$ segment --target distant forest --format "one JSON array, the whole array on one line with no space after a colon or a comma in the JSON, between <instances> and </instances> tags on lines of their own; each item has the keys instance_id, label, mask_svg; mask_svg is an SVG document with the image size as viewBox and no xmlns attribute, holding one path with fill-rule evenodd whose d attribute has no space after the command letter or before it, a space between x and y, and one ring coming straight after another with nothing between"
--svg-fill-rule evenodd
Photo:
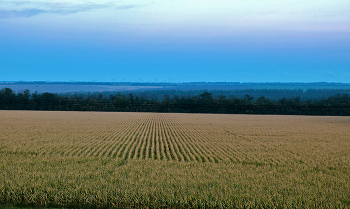
<instances>
[{"instance_id":1,"label":"distant forest","mask_svg":"<svg viewBox=\"0 0 350 209\"><path fill-rule=\"evenodd\" d=\"M28 89L21 92L16 92L9 88L4 88L0 90L0 110L32 110L55 111L97 111L120 112L163 112L186 113L206 113L229 114L268 114L291 115L321 115L350 116L350 96L346 93L337 93L325 98L319 97L316 99L303 99L299 96L293 97L294 93L305 93L301 90L290 90L286 89L272 90L240 90L245 96L226 95L230 92L224 92L227 94L214 95L210 92L203 92L196 94L185 94L177 95L175 90L171 92L143 93L139 93L135 94L131 92L125 93L118 93L106 95L102 93L76 93L70 94L40 93L35 92L31 93ZM254 97L247 93L257 94L272 93L279 95L292 95L288 97L284 96L277 99L271 99L264 96ZM329 94L336 93L331 90L322 90ZM318 90L309 90L313 93L317 93ZM159 93L165 93L160 98Z\"/></svg>"},{"instance_id":2,"label":"distant forest","mask_svg":"<svg viewBox=\"0 0 350 209\"><path fill-rule=\"evenodd\" d=\"M273 100L277 100L283 98L295 98L299 97L303 101L311 100L316 101L321 99L325 99L331 96L338 94L350 94L350 89L331 89L327 88L325 89L309 89L305 90L301 89L202 89L180 90L173 89L163 90L158 90L136 91L124 91L121 93L128 94L132 93L134 96L145 97L149 97L147 98L156 97L161 101L165 98L165 95L172 97L176 96L183 97L194 97L204 93L204 92L208 92L212 94L214 98L225 96L229 98L233 95L238 98L244 98L248 94L256 99L263 96L269 99ZM112 93L110 92L102 92L103 95L107 97Z\"/></svg>"}]
</instances>

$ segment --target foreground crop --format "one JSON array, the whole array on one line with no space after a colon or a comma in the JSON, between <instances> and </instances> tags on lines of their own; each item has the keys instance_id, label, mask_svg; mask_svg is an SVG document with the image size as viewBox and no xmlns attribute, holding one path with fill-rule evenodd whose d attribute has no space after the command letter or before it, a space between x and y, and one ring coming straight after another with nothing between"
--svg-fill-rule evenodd
<instances>
[{"instance_id":1,"label":"foreground crop","mask_svg":"<svg viewBox=\"0 0 350 209\"><path fill-rule=\"evenodd\" d=\"M346 117L267 116L221 115L132 113L102 113L1 111L0 150L0 201L4 203L30 203L36 205L44 205L100 207L105 206L116 207L187 208L255 208L259 207L294 208L313 208L326 207L345 208L350 206L350 178L349 129L350 119Z\"/></svg>"}]
</instances>

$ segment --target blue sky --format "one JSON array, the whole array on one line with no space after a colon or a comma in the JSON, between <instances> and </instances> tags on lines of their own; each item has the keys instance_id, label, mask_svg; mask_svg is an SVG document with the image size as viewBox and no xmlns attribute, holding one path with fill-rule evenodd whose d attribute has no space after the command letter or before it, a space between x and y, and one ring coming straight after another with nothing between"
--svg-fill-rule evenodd
<instances>
[{"instance_id":1,"label":"blue sky","mask_svg":"<svg viewBox=\"0 0 350 209\"><path fill-rule=\"evenodd\" d=\"M228 81L241 82L350 82L350 1L346 0L182 0L152 0L148 1L126 0L1 0L0 5L0 81L133 81L156 82Z\"/></svg>"}]
</instances>

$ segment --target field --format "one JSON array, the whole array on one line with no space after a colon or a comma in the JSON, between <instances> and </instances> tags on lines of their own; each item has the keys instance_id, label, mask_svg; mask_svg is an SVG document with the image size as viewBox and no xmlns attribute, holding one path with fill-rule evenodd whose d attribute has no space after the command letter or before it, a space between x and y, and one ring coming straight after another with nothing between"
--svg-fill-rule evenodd
<instances>
[{"instance_id":1,"label":"field","mask_svg":"<svg viewBox=\"0 0 350 209\"><path fill-rule=\"evenodd\" d=\"M5 204L26 204L34 206L81 207L197 208L350 208L350 117L277 116L190 114L132 113L8 111L0 111L0 203Z\"/></svg>"}]
</instances>

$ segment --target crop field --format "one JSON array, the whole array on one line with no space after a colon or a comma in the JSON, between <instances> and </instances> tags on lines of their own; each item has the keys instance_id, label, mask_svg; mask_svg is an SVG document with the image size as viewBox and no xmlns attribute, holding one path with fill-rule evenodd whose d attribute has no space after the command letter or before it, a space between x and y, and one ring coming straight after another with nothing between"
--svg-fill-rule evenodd
<instances>
[{"instance_id":1,"label":"crop field","mask_svg":"<svg viewBox=\"0 0 350 209\"><path fill-rule=\"evenodd\" d=\"M15 111L0 111L0 203L27 205L38 207L49 206L59 207L152 208L350 208L350 117L241 115L150 113L57 112Z\"/></svg>"}]
</instances>

